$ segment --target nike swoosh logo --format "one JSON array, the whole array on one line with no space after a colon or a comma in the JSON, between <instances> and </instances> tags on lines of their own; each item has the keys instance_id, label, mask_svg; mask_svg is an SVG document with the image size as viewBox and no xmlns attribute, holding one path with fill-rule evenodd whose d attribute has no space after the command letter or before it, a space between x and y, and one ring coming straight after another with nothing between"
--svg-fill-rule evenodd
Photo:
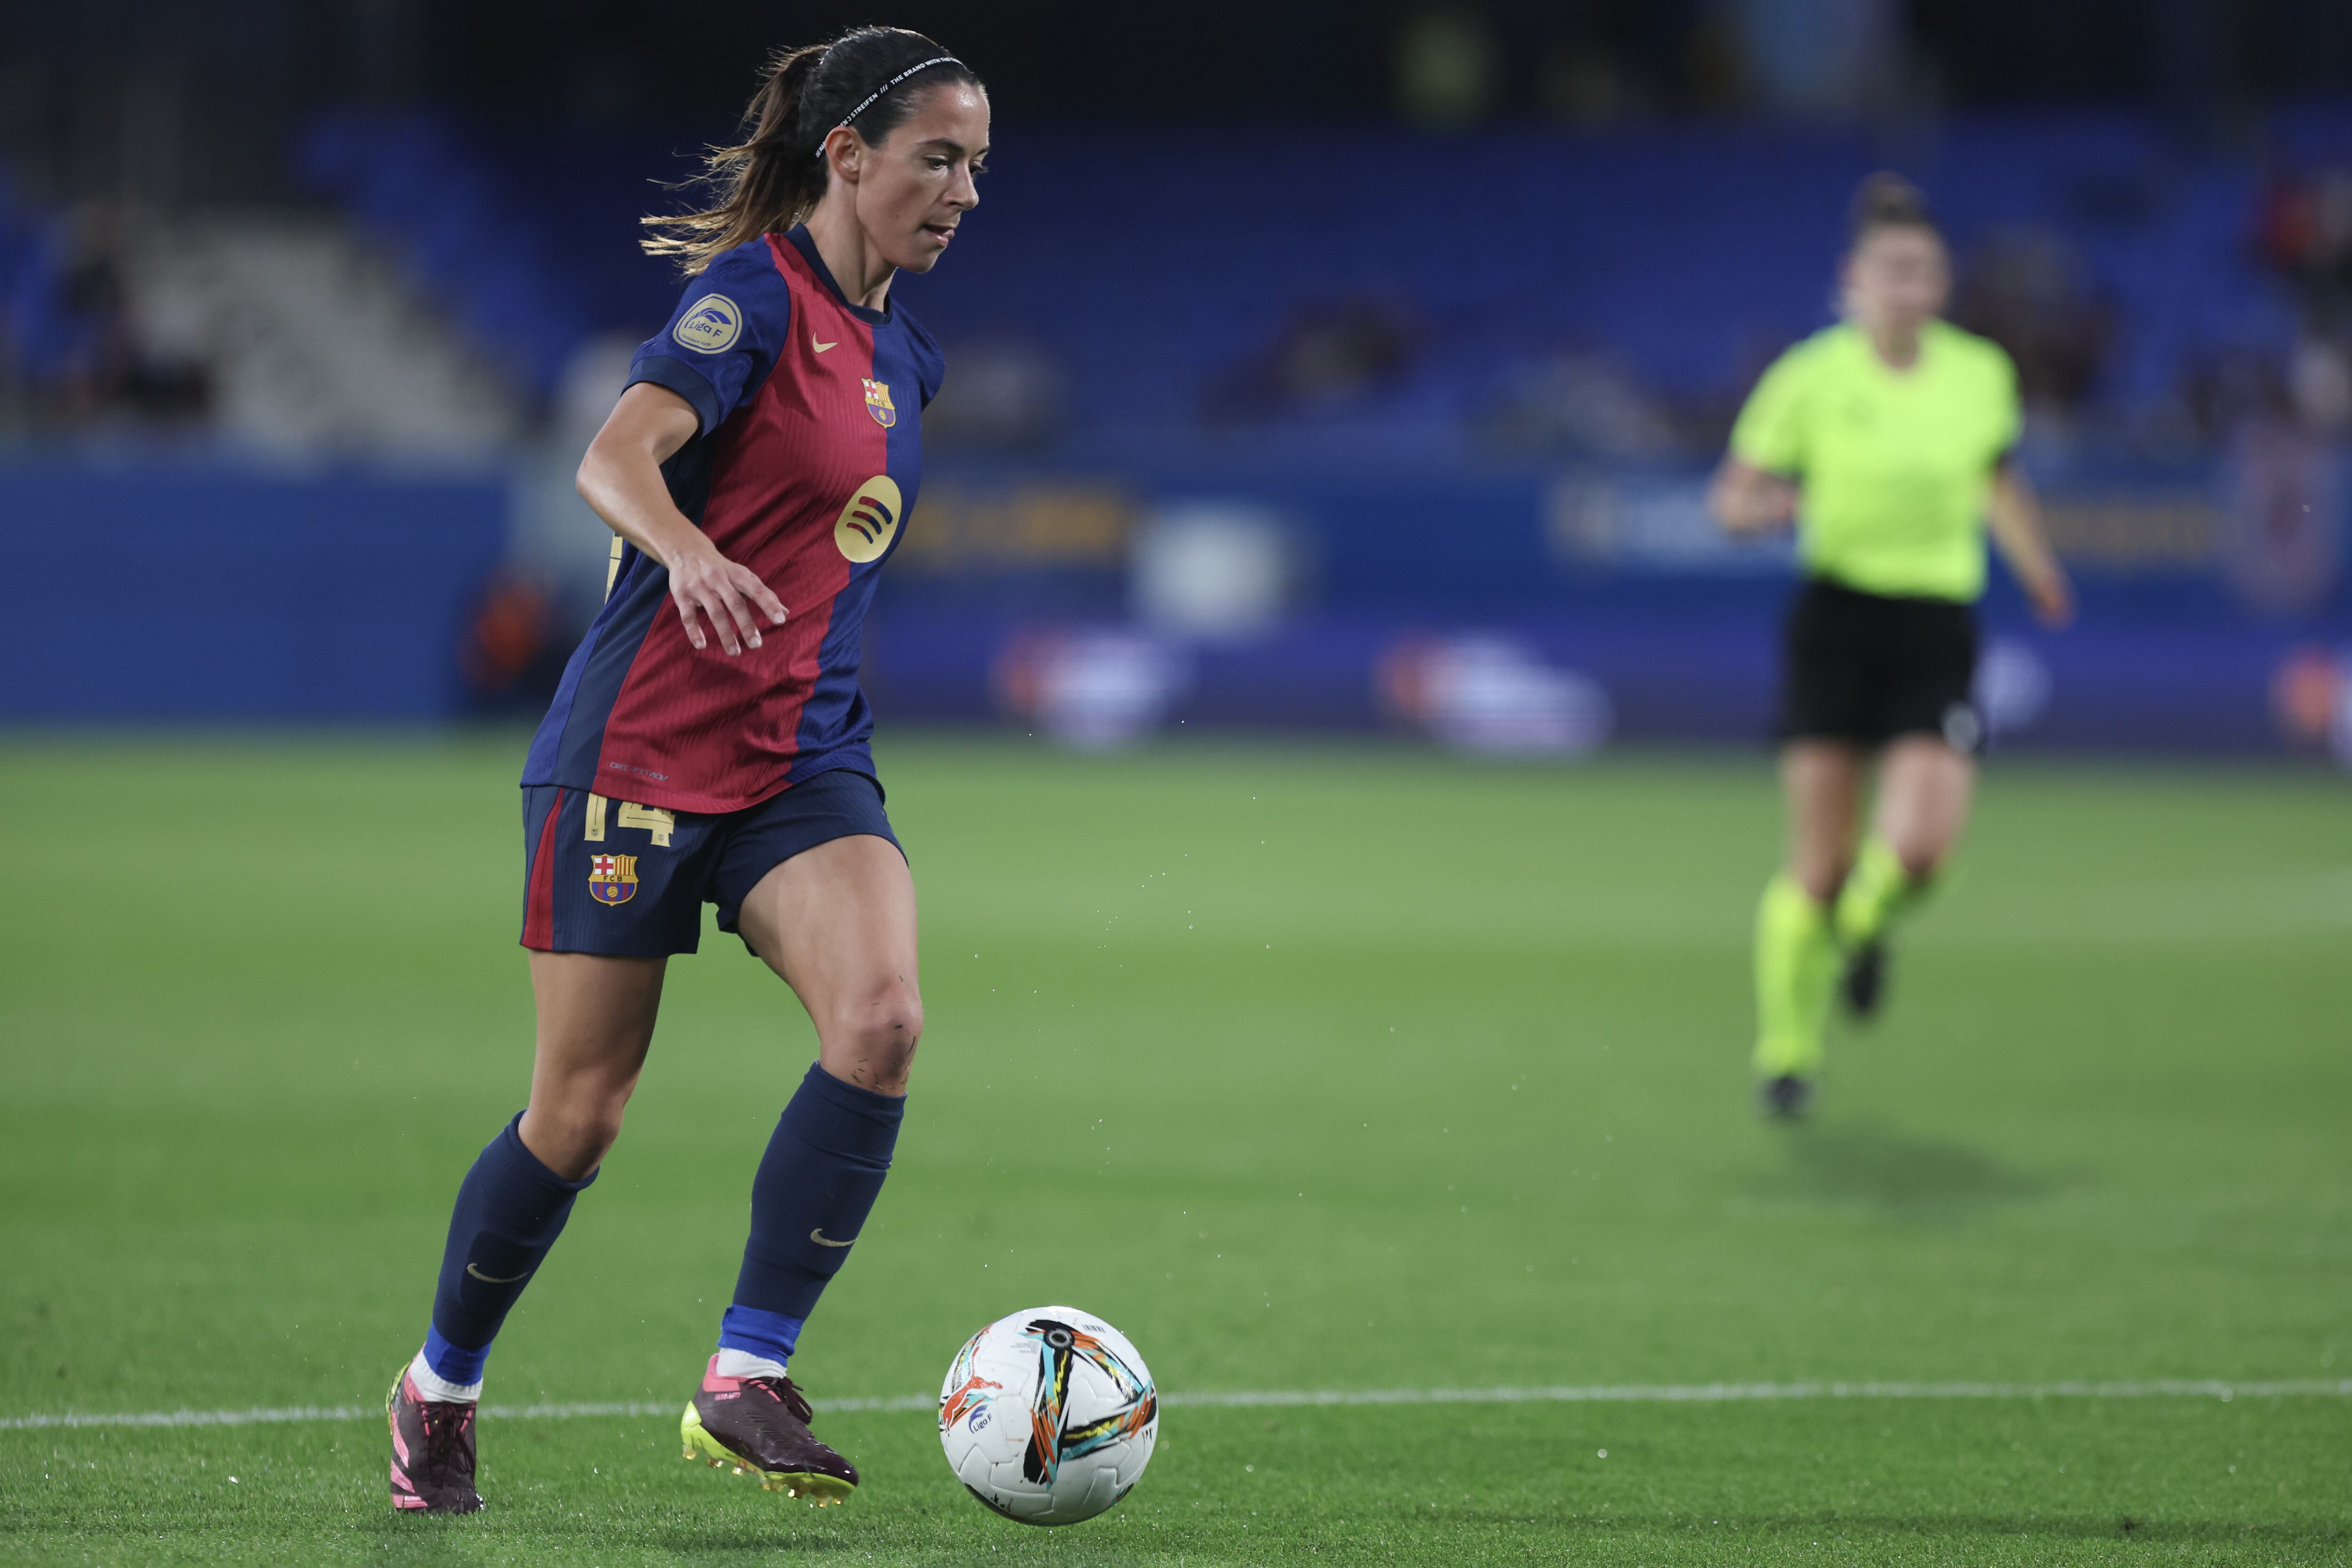
<instances>
[{"instance_id":1,"label":"nike swoosh logo","mask_svg":"<svg viewBox=\"0 0 2352 1568\"><path fill-rule=\"evenodd\" d=\"M478 1279L493 1284L500 1284L515 1282L526 1278L532 1270L526 1270L515 1276L504 1278L493 1277L483 1273L470 1261L467 1266L466 1272Z\"/></svg>"},{"instance_id":2,"label":"nike swoosh logo","mask_svg":"<svg viewBox=\"0 0 2352 1568\"><path fill-rule=\"evenodd\" d=\"M839 345L837 341L831 342L818 342L813 339L812 342L814 353L823 353Z\"/></svg>"},{"instance_id":3,"label":"nike swoosh logo","mask_svg":"<svg viewBox=\"0 0 2352 1568\"><path fill-rule=\"evenodd\" d=\"M854 1237L846 1240L833 1240L823 1237L821 1226L811 1229L810 1238L820 1246L837 1248L850 1247L856 1238Z\"/></svg>"}]
</instances>

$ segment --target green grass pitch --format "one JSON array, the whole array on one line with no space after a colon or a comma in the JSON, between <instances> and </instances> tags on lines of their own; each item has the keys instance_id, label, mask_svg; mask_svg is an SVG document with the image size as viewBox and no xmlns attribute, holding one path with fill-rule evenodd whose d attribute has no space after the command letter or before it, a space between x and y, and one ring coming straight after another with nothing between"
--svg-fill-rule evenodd
<instances>
[{"instance_id":1,"label":"green grass pitch","mask_svg":"<svg viewBox=\"0 0 2352 1568\"><path fill-rule=\"evenodd\" d=\"M1763 1126L1747 1102L1748 921L1774 853L1779 809L1760 758L1632 758L1580 768L1478 766L1394 748L1203 745L1082 760L1004 742L900 737L882 756L923 900L928 1034L896 1173L855 1260L813 1321L794 1370L820 1399L931 1394L964 1335L1015 1307L1073 1300L1131 1333L1169 1393L1827 1380L2340 1380L2352 1366L2352 788L2318 773L2004 765L1991 773L1961 875L1900 944L1890 1013L1872 1033L1841 1032L1814 1124ZM469 1157L524 1099L531 1030L519 923L518 739L12 739L0 745L0 1415L372 1404L420 1339L450 1195ZM850 1506L819 1514L679 1459L675 1416L485 1419L481 1518L402 1520L387 1509L380 1420L198 1428L0 1428L0 1561L47 1563L2343 1563L2352 1558L2352 1397L2305 1395L1169 1409L1151 1473L1111 1516L1056 1532L989 1516L949 1476L922 1413L833 1414L820 1425L870 1477ZM629 1128L491 1361L492 1402L685 1401L734 1276L751 1165L812 1043L790 996L730 938L679 963Z\"/></svg>"}]
</instances>

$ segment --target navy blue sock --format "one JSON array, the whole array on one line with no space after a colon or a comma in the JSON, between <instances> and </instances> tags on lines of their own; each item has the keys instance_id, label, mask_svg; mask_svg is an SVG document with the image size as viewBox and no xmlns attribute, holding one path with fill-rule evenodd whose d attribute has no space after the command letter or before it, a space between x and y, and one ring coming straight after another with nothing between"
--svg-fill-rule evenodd
<instances>
[{"instance_id":1,"label":"navy blue sock","mask_svg":"<svg viewBox=\"0 0 2352 1568\"><path fill-rule=\"evenodd\" d=\"M719 1346L786 1362L823 1289L841 1267L883 1187L906 1101L844 1082L814 1063L780 1120L756 1175L752 1193L751 1233L734 1298L723 1320Z\"/></svg>"},{"instance_id":2,"label":"navy blue sock","mask_svg":"<svg viewBox=\"0 0 2352 1568\"><path fill-rule=\"evenodd\" d=\"M578 1193L594 1181L594 1173L578 1182L564 1181L529 1151L519 1135L520 1112L477 1158L461 1185L453 1214L424 1352L437 1375L462 1385L478 1382L488 1350L505 1318L562 1230Z\"/></svg>"}]
</instances>

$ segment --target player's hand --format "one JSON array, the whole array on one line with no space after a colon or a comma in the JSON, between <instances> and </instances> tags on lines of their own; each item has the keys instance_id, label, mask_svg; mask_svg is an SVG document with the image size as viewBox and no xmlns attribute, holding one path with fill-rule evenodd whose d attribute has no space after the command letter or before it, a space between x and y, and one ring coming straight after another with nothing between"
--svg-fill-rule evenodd
<instances>
[{"instance_id":1,"label":"player's hand","mask_svg":"<svg viewBox=\"0 0 2352 1568\"><path fill-rule=\"evenodd\" d=\"M2035 582L2028 587L2027 594L2032 612L2041 624L2053 629L2060 629L2071 624L2075 616L2075 602L2071 584L2063 571L2053 570L2049 575Z\"/></svg>"},{"instance_id":2,"label":"player's hand","mask_svg":"<svg viewBox=\"0 0 2352 1568\"><path fill-rule=\"evenodd\" d=\"M1738 538L1782 531L1793 524L1801 502L1799 487L1781 477L1753 467L1736 458L1727 458L1709 486L1706 500L1707 509L1726 531Z\"/></svg>"},{"instance_id":3,"label":"player's hand","mask_svg":"<svg viewBox=\"0 0 2352 1568\"><path fill-rule=\"evenodd\" d=\"M1753 489L1740 531L1773 532L1791 528L1795 522L1801 498L1798 487L1774 476L1763 476Z\"/></svg>"},{"instance_id":4,"label":"player's hand","mask_svg":"<svg viewBox=\"0 0 2352 1568\"><path fill-rule=\"evenodd\" d=\"M776 626L786 623L787 609L761 579L748 567L728 559L705 539L669 566L671 594L690 645L698 651L707 648L709 633L714 633L725 653L731 657L761 646L760 616ZM710 626L708 634L701 624L706 616Z\"/></svg>"}]
</instances>

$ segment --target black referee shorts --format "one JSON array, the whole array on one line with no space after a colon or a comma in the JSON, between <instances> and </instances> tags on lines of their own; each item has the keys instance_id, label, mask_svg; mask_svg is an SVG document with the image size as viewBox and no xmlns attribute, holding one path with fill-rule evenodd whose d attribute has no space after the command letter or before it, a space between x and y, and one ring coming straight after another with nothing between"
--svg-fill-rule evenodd
<instances>
[{"instance_id":1,"label":"black referee shorts","mask_svg":"<svg viewBox=\"0 0 2352 1568\"><path fill-rule=\"evenodd\" d=\"M1780 740L1833 739L1873 747L1906 734L1935 734L1962 752L1979 753L1987 733L1971 692L1978 653L1978 632L1973 606L1948 600L1886 596L1863 593L1822 578L1812 578L1797 595L1785 624L1783 679L1776 730Z\"/></svg>"}]
</instances>

